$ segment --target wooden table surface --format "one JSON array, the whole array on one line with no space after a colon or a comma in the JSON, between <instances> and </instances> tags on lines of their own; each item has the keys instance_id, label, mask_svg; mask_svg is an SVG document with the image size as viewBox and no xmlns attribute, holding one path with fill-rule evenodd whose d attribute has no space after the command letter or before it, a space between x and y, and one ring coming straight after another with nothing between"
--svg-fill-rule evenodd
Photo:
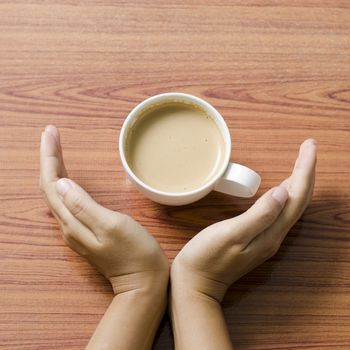
<instances>
[{"instance_id":1,"label":"wooden table surface","mask_svg":"<svg viewBox=\"0 0 350 350\"><path fill-rule=\"evenodd\" d=\"M258 195L278 183L290 173L300 142L309 137L317 138L319 145L317 177L314 200L298 224L293 228L276 256L234 284L226 296L223 306L236 349L337 349L350 349L350 7L348 0L241 0L233 1L215 0L145 1L91 0L3 0L0 6L0 348L13 350L60 349L83 349L112 297L111 287L92 267L63 244L57 224L45 205L38 188L39 154L38 150L41 131L47 123L55 123L61 130L64 153L70 176L86 188L102 205L131 215L145 225L159 241L171 260L192 236L209 224L238 214L247 209L256 199L239 199L215 193L192 205L181 207L167 207L156 204L145 198L127 181L120 163L117 143L120 127L130 109L147 97L161 92L178 91L194 94L212 103L222 114L230 127L232 138L232 160L253 168L262 175L262 185ZM155 342L154 349L174 349L169 321L165 318Z\"/></svg>"}]
</instances>

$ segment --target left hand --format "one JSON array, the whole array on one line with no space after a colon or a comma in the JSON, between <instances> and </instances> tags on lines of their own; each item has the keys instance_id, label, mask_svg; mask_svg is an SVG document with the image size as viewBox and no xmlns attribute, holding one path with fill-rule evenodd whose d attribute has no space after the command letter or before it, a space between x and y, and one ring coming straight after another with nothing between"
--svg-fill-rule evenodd
<instances>
[{"instance_id":1,"label":"left hand","mask_svg":"<svg viewBox=\"0 0 350 350\"><path fill-rule=\"evenodd\" d=\"M167 259L156 239L151 235L137 222L128 216L103 207L92 199L90 195L76 183L69 179L64 163L60 141L60 136L57 128L49 125L42 134L40 152L40 187L48 206L59 223L62 233L62 237L68 246L85 258L101 272L111 283L116 294L134 290L146 290L152 293L161 293L165 298L169 275L169 264Z\"/></svg>"}]
</instances>

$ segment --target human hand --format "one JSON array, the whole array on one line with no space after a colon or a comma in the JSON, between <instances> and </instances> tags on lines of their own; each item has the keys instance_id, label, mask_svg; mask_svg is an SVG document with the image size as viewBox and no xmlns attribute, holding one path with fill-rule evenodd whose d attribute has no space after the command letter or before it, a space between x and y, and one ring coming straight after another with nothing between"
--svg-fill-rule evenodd
<instances>
[{"instance_id":1,"label":"human hand","mask_svg":"<svg viewBox=\"0 0 350 350\"><path fill-rule=\"evenodd\" d=\"M220 302L231 284L245 274L275 254L278 250L287 233L300 217L311 200L315 181L316 147L315 140L305 140L300 148L299 155L296 161L292 175L278 186L268 191L246 212L234 218L216 223L204 229L186 244L172 263L171 274L172 293L182 292L189 289L195 292L206 296Z\"/></svg>"},{"instance_id":2,"label":"human hand","mask_svg":"<svg viewBox=\"0 0 350 350\"><path fill-rule=\"evenodd\" d=\"M63 159L58 128L49 125L41 135L40 160L40 187L48 206L57 220L61 229L63 238L69 247L85 258L103 274L111 283L116 294L139 289L146 289L162 293L166 293L169 275L169 266L168 261L157 241L138 223L130 217L103 207L92 199L87 192L77 184L68 178Z\"/></svg>"}]
</instances>

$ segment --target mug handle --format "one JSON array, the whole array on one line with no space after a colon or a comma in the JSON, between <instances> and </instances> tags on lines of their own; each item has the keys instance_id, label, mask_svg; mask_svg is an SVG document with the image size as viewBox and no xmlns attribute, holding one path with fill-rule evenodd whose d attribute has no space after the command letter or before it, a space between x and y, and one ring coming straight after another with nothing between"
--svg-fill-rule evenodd
<instances>
[{"instance_id":1,"label":"mug handle","mask_svg":"<svg viewBox=\"0 0 350 350\"><path fill-rule=\"evenodd\" d=\"M261 178L256 172L245 166L235 163L229 163L227 168L225 172L221 178L217 181L214 187L214 190L220 192L239 197L243 197L248 198L254 196L257 191L259 187L261 182Z\"/></svg>"}]
</instances>

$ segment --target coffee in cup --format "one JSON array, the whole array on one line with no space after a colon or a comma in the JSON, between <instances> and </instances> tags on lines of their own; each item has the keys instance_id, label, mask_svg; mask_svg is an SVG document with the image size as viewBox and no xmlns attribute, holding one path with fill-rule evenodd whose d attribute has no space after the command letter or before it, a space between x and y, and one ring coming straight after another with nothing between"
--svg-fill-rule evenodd
<instances>
[{"instance_id":1,"label":"coffee in cup","mask_svg":"<svg viewBox=\"0 0 350 350\"><path fill-rule=\"evenodd\" d=\"M152 188L162 191L174 193L191 191L199 188L211 180L221 168L224 162L225 148L224 138L218 126L211 116L203 109L190 103L169 101L162 104L150 106L142 112L129 130L126 139L125 147L126 159L130 168L137 177Z\"/></svg>"}]
</instances>

